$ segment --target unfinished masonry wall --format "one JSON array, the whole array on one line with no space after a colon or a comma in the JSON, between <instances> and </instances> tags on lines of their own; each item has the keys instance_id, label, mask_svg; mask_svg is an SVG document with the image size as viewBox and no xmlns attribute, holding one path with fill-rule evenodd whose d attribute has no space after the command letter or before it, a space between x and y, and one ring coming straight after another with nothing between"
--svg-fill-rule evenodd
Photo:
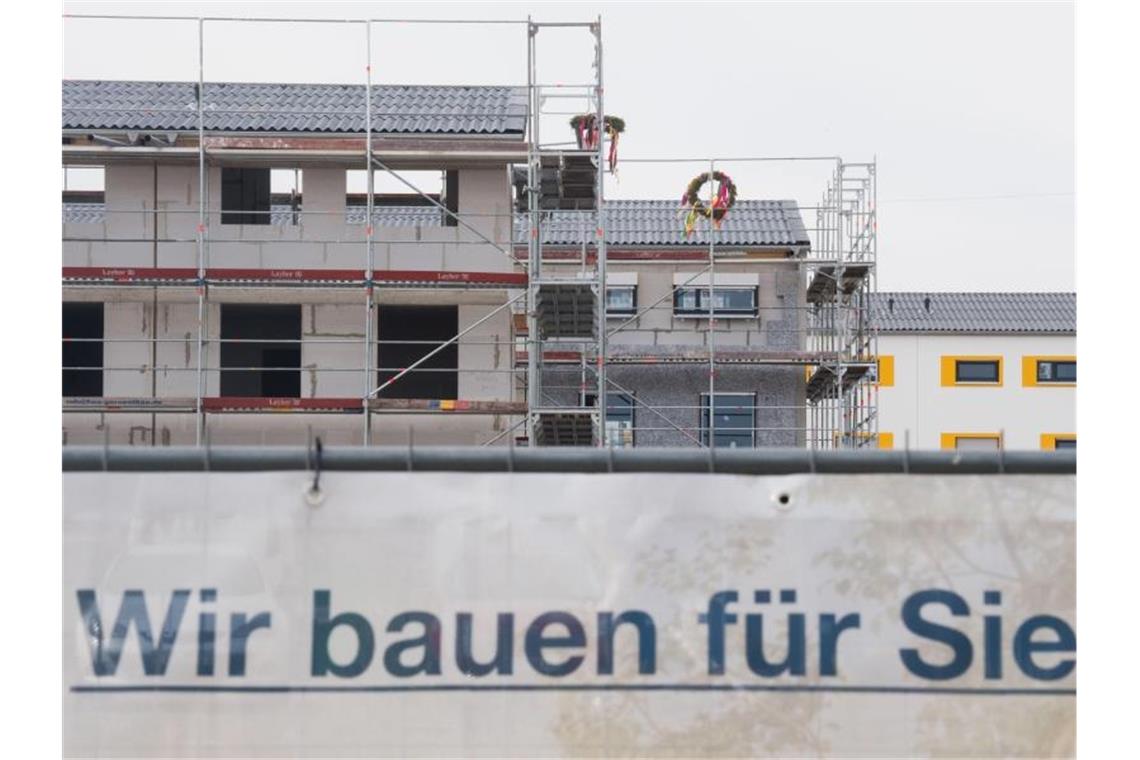
<instances>
[{"instance_id":1,"label":"unfinished masonry wall","mask_svg":"<svg viewBox=\"0 0 1140 760\"><path fill-rule=\"evenodd\" d=\"M140 164L106 166L103 221L64 224L64 266L197 268L198 174L196 166ZM198 301L194 288L115 288L65 287L64 301L94 301L104 303L104 397L196 398L198 391ZM365 321L378 318L367 314L364 288L241 287L211 286L206 311L203 396L220 395L219 346L221 303L288 303L302 306L301 398L358 397L380 382L374 349L366 378L364 349ZM336 168L304 168L304 214L298 225L221 225L221 169L210 166L208 179L209 239L206 267L269 269L365 269L366 250L364 225L346 222L345 170ZM513 272L509 257L464 228L435 226L375 227L374 269ZM273 444L305 442L311 430L332 443L363 443L364 415L227 414L207 416L211 442ZM182 413L66 413L62 423L66 443L186 444L195 442L195 415ZM459 398L475 400L514 400L510 369L510 313L504 309L474 330L459 346ZM371 422L376 442L401 443L411 437L422 443L481 444L507 426L506 417L376 414ZM460 213L471 226L509 250L510 200L505 170L460 170ZM457 304L460 330L483 317L514 294L503 290L375 289L376 303Z\"/></svg>"},{"instance_id":2,"label":"unfinished masonry wall","mask_svg":"<svg viewBox=\"0 0 1140 760\"><path fill-rule=\"evenodd\" d=\"M630 353L664 357L681 350L707 351L711 344L716 352L747 349L781 354L804 350L807 300L798 263L770 262L716 263L716 286L757 287L758 317L721 317L716 320L710 342L708 317L675 315L671 290L687 281L692 286L708 286L708 275L701 275L703 263L609 263L608 274L612 282L636 285L639 310L661 300L650 311L630 322L628 316L610 317L607 321L609 331L622 327L609 338L609 356ZM708 364L609 364L607 379L631 392L635 399L635 443L640 446L692 446L699 436L701 395L709 392ZM757 446L801 446L805 444L805 374L802 366L744 365L716 365L716 393L755 393L755 441ZM573 364L547 365L542 382L549 401L575 406L583 388L592 393L594 382ZM573 269L548 267L569 277ZM643 406L661 407L652 411Z\"/></svg>"}]
</instances>

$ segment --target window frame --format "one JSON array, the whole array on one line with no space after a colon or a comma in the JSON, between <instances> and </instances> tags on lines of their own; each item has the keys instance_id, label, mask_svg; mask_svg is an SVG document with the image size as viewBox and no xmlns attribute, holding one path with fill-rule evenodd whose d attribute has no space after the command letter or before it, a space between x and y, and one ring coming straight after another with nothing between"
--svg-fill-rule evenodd
<instances>
[{"instance_id":1,"label":"window frame","mask_svg":"<svg viewBox=\"0 0 1140 760\"><path fill-rule=\"evenodd\" d=\"M710 433L709 415L716 412L715 403L716 397L743 397L748 399L748 406L747 413L750 417L750 423L748 427L750 442L748 446L742 448L756 448L756 405L757 394L749 392L718 392L712 395L713 403L709 402L710 394L706 392L699 394L699 425L700 439L703 445L724 448L736 448L725 446L716 446L715 436L710 443ZM719 431L725 428L715 427L714 435L720 435ZM726 428L740 430L742 428Z\"/></svg>"},{"instance_id":2,"label":"window frame","mask_svg":"<svg viewBox=\"0 0 1140 760\"><path fill-rule=\"evenodd\" d=\"M615 391L607 392L606 413L606 423L609 427L612 416L609 410L623 408L609 403L609 398L614 397L625 399L629 403L626 407L629 411L628 417L629 421L629 442L613 443L612 431L608 431L607 437L612 448L631 448L636 446L636 398L631 394ZM596 393L582 393L582 406L593 406L596 400Z\"/></svg>"},{"instance_id":3,"label":"window frame","mask_svg":"<svg viewBox=\"0 0 1140 760\"><path fill-rule=\"evenodd\" d=\"M1004 357L999 355L944 355L940 357L941 370L940 374L942 387L981 387L990 388L1003 386L1004 372ZM996 380L959 380L958 367L959 363L991 363L996 365Z\"/></svg>"},{"instance_id":4,"label":"window frame","mask_svg":"<svg viewBox=\"0 0 1140 760\"><path fill-rule=\"evenodd\" d=\"M1072 442L1075 450L1077 442L1077 433L1042 433L1040 436L1040 446L1041 450L1046 451L1065 450L1057 448L1057 442Z\"/></svg>"},{"instance_id":5,"label":"window frame","mask_svg":"<svg viewBox=\"0 0 1140 760\"><path fill-rule=\"evenodd\" d=\"M1077 362L1076 356L1070 355L1031 355L1022 357L1022 383L1023 387L1073 388L1077 386L1077 381L1061 380L1041 380L1039 375L1041 363L1071 363L1075 366Z\"/></svg>"},{"instance_id":6,"label":"window frame","mask_svg":"<svg viewBox=\"0 0 1140 760\"><path fill-rule=\"evenodd\" d=\"M627 318L636 315L638 310L637 285L606 285L606 318ZM619 309L614 309L610 307L609 298L611 291L630 291L632 294L632 307Z\"/></svg>"},{"instance_id":7,"label":"window frame","mask_svg":"<svg viewBox=\"0 0 1140 760\"><path fill-rule=\"evenodd\" d=\"M703 318L707 319L710 315L710 309L704 308L702 304L702 294L710 292L708 284L697 285L675 286L673 290L673 316L681 318ZM716 318L735 319L756 319L759 315L759 287L755 285L719 285L713 287L708 298L713 298L717 292L730 291L751 293L752 306L748 309L712 309L712 316ZM682 308L679 303L683 295L692 291L696 291L698 304L697 308Z\"/></svg>"},{"instance_id":8,"label":"window frame","mask_svg":"<svg viewBox=\"0 0 1140 760\"><path fill-rule=\"evenodd\" d=\"M894 387L895 364L893 355L887 355L881 354L877 357L876 364L876 379L875 384L879 387Z\"/></svg>"},{"instance_id":9,"label":"window frame","mask_svg":"<svg viewBox=\"0 0 1140 760\"><path fill-rule=\"evenodd\" d=\"M944 450L958 450L957 444L959 439L971 439L978 440L983 439L996 441L998 449L1004 448L1004 444L1001 432L945 432L940 434L940 448Z\"/></svg>"}]
</instances>

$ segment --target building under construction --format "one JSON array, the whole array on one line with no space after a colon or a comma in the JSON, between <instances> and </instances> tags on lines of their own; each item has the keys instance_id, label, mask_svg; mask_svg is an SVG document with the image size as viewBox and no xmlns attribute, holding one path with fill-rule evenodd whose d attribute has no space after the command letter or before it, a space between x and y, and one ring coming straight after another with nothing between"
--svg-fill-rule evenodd
<instances>
[{"instance_id":1,"label":"building under construction","mask_svg":"<svg viewBox=\"0 0 1140 760\"><path fill-rule=\"evenodd\" d=\"M364 71L359 82L331 85L205 81L202 40L216 24L245 24L249 19L199 19L199 81L64 81L62 149L65 173L101 166L102 189L63 190L64 444L298 444L317 436L332 444L855 447L877 445L875 336L869 320L876 261L875 166L834 157L622 159L624 172L655 162L676 168L676 182L657 196L672 199L694 174L708 173L687 210L675 200L606 200L605 191L619 133L606 116L601 21L572 24L517 23L527 46L526 86L401 86L371 82L372 31L381 21L344 21L360 29ZM826 167L831 179L810 204L779 198L717 197L717 179L750 162L801 164L808 160ZM537 62L544 34L578 34L593 81L546 83ZM386 177L400 192L377 191L377 177Z\"/></svg>"}]
</instances>

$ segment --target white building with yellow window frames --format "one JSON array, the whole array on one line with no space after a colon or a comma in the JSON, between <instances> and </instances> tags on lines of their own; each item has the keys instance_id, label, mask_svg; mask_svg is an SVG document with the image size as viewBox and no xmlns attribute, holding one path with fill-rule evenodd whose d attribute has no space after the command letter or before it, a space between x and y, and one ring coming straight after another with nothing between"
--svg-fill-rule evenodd
<instances>
[{"instance_id":1,"label":"white building with yellow window frames","mask_svg":"<svg viewBox=\"0 0 1140 760\"><path fill-rule=\"evenodd\" d=\"M1077 360L1076 351L1076 294L1057 292L879 292L874 310L880 355L878 403L880 446L885 448L956 449L1006 448L1019 450L1076 448L1076 413Z\"/></svg>"}]
</instances>

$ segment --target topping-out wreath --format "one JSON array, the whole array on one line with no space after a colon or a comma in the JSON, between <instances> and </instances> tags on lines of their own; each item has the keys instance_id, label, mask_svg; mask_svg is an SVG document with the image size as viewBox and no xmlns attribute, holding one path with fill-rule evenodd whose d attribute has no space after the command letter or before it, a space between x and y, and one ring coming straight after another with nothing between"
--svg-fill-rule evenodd
<instances>
[{"instance_id":1,"label":"topping-out wreath","mask_svg":"<svg viewBox=\"0 0 1140 760\"><path fill-rule=\"evenodd\" d=\"M570 124L574 130L578 147L582 150L591 150L597 148L600 135L596 125L597 119L595 114L580 114L570 118ZM608 156L609 170L614 173L617 163L617 150L620 134L625 131L625 121L620 117L606 115L603 120L605 131L610 142Z\"/></svg>"},{"instance_id":2,"label":"topping-out wreath","mask_svg":"<svg viewBox=\"0 0 1140 760\"><path fill-rule=\"evenodd\" d=\"M735 203L737 195L737 189L731 178L723 172L716 171L711 173L707 172L700 174L689 183L681 200L682 211L687 210L684 223L686 238L692 234L699 218L703 217L711 220L714 226L719 229L721 222ZM701 197L700 190L710 179L718 183L711 203L707 205Z\"/></svg>"}]
</instances>

